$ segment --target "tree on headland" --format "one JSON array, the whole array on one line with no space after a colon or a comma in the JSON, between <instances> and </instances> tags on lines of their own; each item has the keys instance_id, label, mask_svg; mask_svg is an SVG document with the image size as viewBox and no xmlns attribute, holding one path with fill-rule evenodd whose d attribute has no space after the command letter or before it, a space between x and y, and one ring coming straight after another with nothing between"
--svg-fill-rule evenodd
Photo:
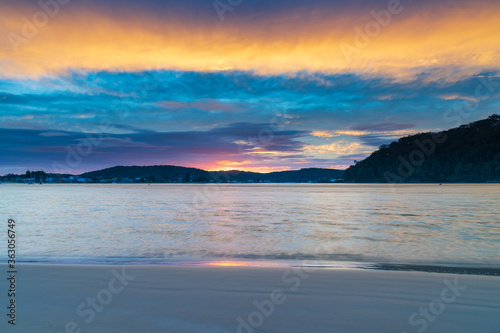
<instances>
[{"instance_id":1,"label":"tree on headland","mask_svg":"<svg viewBox=\"0 0 500 333\"><path fill-rule=\"evenodd\" d=\"M368 183L387 182L477 182L500 181L499 169L500 165L500 115L492 115L486 119L463 125L459 127L438 133L422 133L401 138L389 145L383 145L364 160L358 161L344 172L343 178L347 181L364 182Z\"/></svg>"}]
</instances>

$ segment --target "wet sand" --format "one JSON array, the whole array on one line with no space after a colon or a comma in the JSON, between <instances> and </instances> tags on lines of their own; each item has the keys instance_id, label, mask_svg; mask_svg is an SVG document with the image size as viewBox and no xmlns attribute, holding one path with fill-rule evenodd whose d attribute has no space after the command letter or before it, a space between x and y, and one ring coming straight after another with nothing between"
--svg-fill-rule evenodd
<instances>
[{"instance_id":1,"label":"wet sand","mask_svg":"<svg viewBox=\"0 0 500 333\"><path fill-rule=\"evenodd\" d=\"M500 332L500 277L417 272L400 272L390 271L269 268L251 267L106 266L35 265L18 265L16 285L16 327L7 324L8 317L3 313L0 332L76 332L108 333L145 332L202 332L206 333L243 332L271 332L275 333L294 332L455 332ZM0 304L6 314L8 281L4 279ZM0 265L1 269L6 273L7 265Z\"/></svg>"}]
</instances>

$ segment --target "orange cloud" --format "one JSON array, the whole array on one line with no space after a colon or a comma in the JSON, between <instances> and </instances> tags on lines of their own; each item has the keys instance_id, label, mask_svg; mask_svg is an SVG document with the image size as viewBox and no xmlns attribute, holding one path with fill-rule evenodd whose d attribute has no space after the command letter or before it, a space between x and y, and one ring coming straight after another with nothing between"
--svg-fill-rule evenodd
<instances>
[{"instance_id":1,"label":"orange cloud","mask_svg":"<svg viewBox=\"0 0 500 333\"><path fill-rule=\"evenodd\" d=\"M390 23L363 45L355 42L355 28L365 29L366 24L374 20L369 14L372 8L341 11L337 13L332 10L288 13L276 16L249 17L229 22L187 20L170 13L163 21L140 12L136 15L117 14L112 16L102 11L72 3L61 8L59 14L49 19L48 24L40 28L33 38L25 38L26 43L18 42L17 53L13 44L12 32L22 37L23 17L32 18L38 7L17 6L3 2L0 6L0 35L4 37L0 43L0 69L3 77L37 76L63 72L69 69L127 71L137 71L155 69L204 71L233 70L251 71L262 74L276 74L306 71L329 73L359 72L368 75L381 73L404 81L423 71L432 72L431 79L445 78L450 80L477 73L485 69L499 69L500 33L497 28L500 3L476 3L466 6L461 2L454 8L404 8L403 13L393 16ZM345 51L346 44L356 49L355 53Z\"/></svg>"},{"instance_id":2,"label":"orange cloud","mask_svg":"<svg viewBox=\"0 0 500 333\"><path fill-rule=\"evenodd\" d=\"M334 133L333 133L326 131L314 131L310 134L315 137L328 138L336 136L338 136Z\"/></svg>"},{"instance_id":3,"label":"orange cloud","mask_svg":"<svg viewBox=\"0 0 500 333\"><path fill-rule=\"evenodd\" d=\"M324 145L310 145L305 147L304 151L309 154L316 155L346 155L367 153L371 151L359 143L355 142L349 142L342 140Z\"/></svg>"}]
</instances>

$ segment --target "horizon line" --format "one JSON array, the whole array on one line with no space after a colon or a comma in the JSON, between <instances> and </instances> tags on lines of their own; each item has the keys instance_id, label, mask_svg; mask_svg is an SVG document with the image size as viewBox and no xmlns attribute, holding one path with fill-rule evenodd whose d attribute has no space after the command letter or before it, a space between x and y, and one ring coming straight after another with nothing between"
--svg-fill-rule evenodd
<instances>
[{"instance_id":1,"label":"horizon line","mask_svg":"<svg viewBox=\"0 0 500 333\"><path fill-rule=\"evenodd\" d=\"M268 174L279 172L290 172L303 170L314 169L345 171L346 169L325 168L319 167L311 167L296 169L287 169L275 171L264 172L252 171L248 171L236 169L224 170L208 170L200 168L187 166L176 165L168 164L162 165L116 165L111 167L107 167L90 171L86 171L81 173L75 174L65 173L47 172L44 170L33 170L27 169L26 172L44 172L49 175L51 174L79 176L88 173L100 171L120 167L139 167L143 168L148 167L175 167L191 169L195 169L207 172L243 172L247 173ZM0 176L2 177L6 176L10 174L15 175L23 175L10 172Z\"/></svg>"}]
</instances>

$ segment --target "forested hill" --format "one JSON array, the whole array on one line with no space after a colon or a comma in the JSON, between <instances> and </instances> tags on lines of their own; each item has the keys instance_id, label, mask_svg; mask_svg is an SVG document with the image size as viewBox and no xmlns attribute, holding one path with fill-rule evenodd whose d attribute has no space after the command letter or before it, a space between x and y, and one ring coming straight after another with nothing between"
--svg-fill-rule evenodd
<instances>
[{"instance_id":1,"label":"forested hill","mask_svg":"<svg viewBox=\"0 0 500 333\"><path fill-rule=\"evenodd\" d=\"M109 179L130 179L134 180L138 179L142 179L149 182L180 181L191 181L194 179L204 179L209 177L209 172L200 169L168 165L159 165L157 166L118 166L86 173L80 175L80 177L89 178L96 180Z\"/></svg>"},{"instance_id":2,"label":"forested hill","mask_svg":"<svg viewBox=\"0 0 500 333\"><path fill-rule=\"evenodd\" d=\"M236 171L223 171L211 172L195 168L190 168L178 166L162 165L160 166L118 166L101 170L81 174L80 177L91 179L94 181L109 180L115 180L119 182L125 179L135 181L158 182L195 182L199 183L210 182L307 182L330 182L342 177L343 170L314 168L267 173L263 173Z\"/></svg>"},{"instance_id":3,"label":"forested hill","mask_svg":"<svg viewBox=\"0 0 500 333\"><path fill-rule=\"evenodd\" d=\"M243 182L250 181L258 182L260 181L276 183L289 182L299 183L312 182L330 182L341 178L344 171L343 170L316 168L305 168L307 169L296 170L265 173L245 172L239 171L217 172L211 172L212 176L215 175L219 178L234 181L239 181Z\"/></svg>"},{"instance_id":4,"label":"forested hill","mask_svg":"<svg viewBox=\"0 0 500 333\"><path fill-rule=\"evenodd\" d=\"M348 168L343 175L344 180L351 182L364 182L368 183L377 182L484 182L500 180L500 116L495 114L486 119L438 133L423 133L402 138L395 142L381 147L367 158Z\"/></svg>"}]
</instances>

